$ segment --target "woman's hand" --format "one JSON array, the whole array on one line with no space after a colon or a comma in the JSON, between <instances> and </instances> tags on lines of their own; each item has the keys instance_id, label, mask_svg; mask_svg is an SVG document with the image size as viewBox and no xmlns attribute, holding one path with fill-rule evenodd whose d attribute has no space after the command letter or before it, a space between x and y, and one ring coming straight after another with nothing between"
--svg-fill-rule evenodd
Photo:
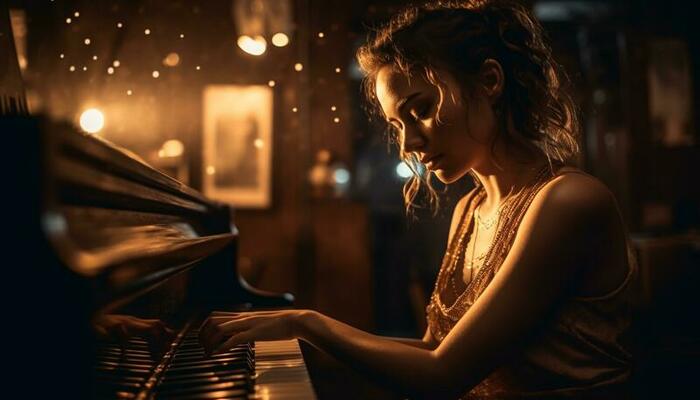
<instances>
[{"instance_id":1,"label":"woman's hand","mask_svg":"<svg viewBox=\"0 0 700 400\"><path fill-rule=\"evenodd\" d=\"M213 312L200 328L200 341L207 354L211 354L226 351L240 344L255 341L266 341L292 339L298 337L301 316L309 312L308 310L284 310L278 311L241 312L239 313Z\"/></svg>"}]
</instances>

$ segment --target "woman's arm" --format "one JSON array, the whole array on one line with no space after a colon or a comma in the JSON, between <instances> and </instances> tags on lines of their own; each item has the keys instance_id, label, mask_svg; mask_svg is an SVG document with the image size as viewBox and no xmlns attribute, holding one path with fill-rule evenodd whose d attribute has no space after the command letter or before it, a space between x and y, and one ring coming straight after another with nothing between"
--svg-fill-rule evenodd
<instances>
[{"instance_id":1,"label":"woman's arm","mask_svg":"<svg viewBox=\"0 0 700 400\"><path fill-rule=\"evenodd\" d=\"M422 339L414 338L389 337L385 337L394 341L415 347L431 350L433 350L437 347L438 343L433 337L431 332L428 327Z\"/></svg>"},{"instance_id":2,"label":"woman's arm","mask_svg":"<svg viewBox=\"0 0 700 400\"><path fill-rule=\"evenodd\" d=\"M573 174L571 178L554 180L539 192L527 213L516 236L516 241L495 278L455 327L435 350L416 347L367 333L313 311L287 311L267 313L250 313L220 321L211 319L202 327L202 340L206 349L212 349L222 341L226 341L220 348L229 348L238 343L257 340L273 340L296 337L304 340L363 372L413 397L452 398L459 396L483 379L510 349L517 345L561 298L575 273L576 260L586 252L588 239L609 205L609 193Z\"/></svg>"}]
</instances>

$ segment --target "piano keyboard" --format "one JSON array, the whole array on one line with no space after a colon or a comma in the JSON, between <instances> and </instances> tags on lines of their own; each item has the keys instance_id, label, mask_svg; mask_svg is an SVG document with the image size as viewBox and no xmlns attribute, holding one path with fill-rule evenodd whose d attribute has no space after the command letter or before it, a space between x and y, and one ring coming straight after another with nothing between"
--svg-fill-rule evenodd
<instances>
[{"instance_id":1,"label":"piano keyboard","mask_svg":"<svg viewBox=\"0 0 700 400\"><path fill-rule=\"evenodd\" d=\"M207 399L316 399L297 340L262 342L240 345L228 352L207 357L198 340L198 330L192 329L178 335L164 355L158 357L145 339L132 337L126 344L108 343L98 349L95 373L95 399L161 399L184 400Z\"/></svg>"}]
</instances>

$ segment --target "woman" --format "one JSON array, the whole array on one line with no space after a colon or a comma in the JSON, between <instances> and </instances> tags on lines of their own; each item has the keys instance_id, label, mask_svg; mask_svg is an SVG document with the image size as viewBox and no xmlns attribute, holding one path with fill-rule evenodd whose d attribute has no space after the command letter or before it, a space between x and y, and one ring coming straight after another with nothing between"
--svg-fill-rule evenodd
<instances>
[{"instance_id":1,"label":"woman","mask_svg":"<svg viewBox=\"0 0 700 400\"><path fill-rule=\"evenodd\" d=\"M439 3L406 9L392 20L358 51L358 60L365 73L368 98L396 134L402 157L418 171L426 170L409 183L404 192L409 207L422 186L435 198L429 182L433 175L447 185L470 173L477 187L461 199L455 207L446 251L427 313L428 328L422 340L398 340L371 335L311 310L246 313L233 317L211 317L202 327L201 340L209 351L225 349L245 341L300 338L410 396L433 398L517 398L521 397L584 398L620 398L626 396L631 360L626 334L630 323L635 265L628 257L626 233L613 195L600 181L569 165L578 157L576 112L563 86L564 76L543 40L541 27L525 8L504 0Z\"/></svg>"}]
</instances>

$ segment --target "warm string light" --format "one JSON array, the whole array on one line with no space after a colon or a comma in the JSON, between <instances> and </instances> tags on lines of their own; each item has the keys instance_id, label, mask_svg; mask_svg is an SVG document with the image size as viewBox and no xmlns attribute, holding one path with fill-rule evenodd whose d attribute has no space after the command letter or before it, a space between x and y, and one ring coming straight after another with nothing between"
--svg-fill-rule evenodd
<instances>
[{"instance_id":1,"label":"warm string light","mask_svg":"<svg viewBox=\"0 0 700 400\"><path fill-rule=\"evenodd\" d=\"M108 67L107 72L107 73L111 75L112 74L114 74L115 70L113 67Z\"/></svg>"},{"instance_id":2,"label":"warm string light","mask_svg":"<svg viewBox=\"0 0 700 400\"><path fill-rule=\"evenodd\" d=\"M336 111L337 107L336 109L336 106L332 105L334 106L331 106L331 111Z\"/></svg>"},{"instance_id":3,"label":"warm string light","mask_svg":"<svg viewBox=\"0 0 700 400\"><path fill-rule=\"evenodd\" d=\"M124 25L120 22L117 23L117 28L122 28L123 26Z\"/></svg>"},{"instance_id":4,"label":"warm string light","mask_svg":"<svg viewBox=\"0 0 700 400\"><path fill-rule=\"evenodd\" d=\"M296 113L298 112L298 108L297 107L293 107L292 110L292 112Z\"/></svg>"},{"instance_id":5,"label":"warm string light","mask_svg":"<svg viewBox=\"0 0 700 400\"><path fill-rule=\"evenodd\" d=\"M295 71L299 72L303 70L303 64L300 63L296 63L294 66Z\"/></svg>"},{"instance_id":6,"label":"warm string light","mask_svg":"<svg viewBox=\"0 0 700 400\"><path fill-rule=\"evenodd\" d=\"M182 40L185 36L182 32L179 36Z\"/></svg>"},{"instance_id":7,"label":"warm string light","mask_svg":"<svg viewBox=\"0 0 700 400\"><path fill-rule=\"evenodd\" d=\"M152 73L152 77L155 78L159 78L160 74L158 70L154 70Z\"/></svg>"},{"instance_id":8,"label":"warm string light","mask_svg":"<svg viewBox=\"0 0 700 400\"><path fill-rule=\"evenodd\" d=\"M77 11L74 12L74 17L78 18L80 15L81 14Z\"/></svg>"},{"instance_id":9,"label":"warm string light","mask_svg":"<svg viewBox=\"0 0 700 400\"><path fill-rule=\"evenodd\" d=\"M338 123L340 122L340 118L339 117L335 117L333 120L334 123Z\"/></svg>"},{"instance_id":10,"label":"warm string light","mask_svg":"<svg viewBox=\"0 0 700 400\"><path fill-rule=\"evenodd\" d=\"M91 43L91 39L89 38L85 38L84 40L84 44L86 45L90 45Z\"/></svg>"},{"instance_id":11,"label":"warm string light","mask_svg":"<svg viewBox=\"0 0 700 400\"><path fill-rule=\"evenodd\" d=\"M74 72L76 68L74 68L76 67L72 65L69 67L69 71Z\"/></svg>"},{"instance_id":12,"label":"warm string light","mask_svg":"<svg viewBox=\"0 0 700 400\"><path fill-rule=\"evenodd\" d=\"M276 84L277 83L273 80L269 80L271 81L268 81L268 86L270 87L274 87Z\"/></svg>"},{"instance_id":13,"label":"warm string light","mask_svg":"<svg viewBox=\"0 0 700 400\"><path fill-rule=\"evenodd\" d=\"M341 68L337 67L336 66L335 71L336 73L340 73L341 72Z\"/></svg>"},{"instance_id":14,"label":"warm string light","mask_svg":"<svg viewBox=\"0 0 700 400\"><path fill-rule=\"evenodd\" d=\"M319 32L318 35L319 38L324 38L325 36L324 32Z\"/></svg>"},{"instance_id":15,"label":"warm string light","mask_svg":"<svg viewBox=\"0 0 700 400\"><path fill-rule=\"evenodd\" d=\"M148 28L147 27L144 31L145 36L146 35L150 35L151 34L151 30Z\"/></svg>"},{"instance_id":16,"label":"warm string light","mask_svg":"<svg viewBox=\"0 0 700 400\"><path fill-rule=\"evenodd\" d=\"M130 89L126 91L126 93L129 97L130 96L133 94L132 89L131 91Z\"/></svg>"},{"instance_id":17,"label":"warm string light","mask_svg":"<svg viewBox=\"0 0 700 400\"><path fill-rule=\"evenodd\" d=\"M273 35L271 41L274 46L279 47L283 47L289 44L289 37L284 33L280 32Z\"/></svg>"},{"instance_id":18,"label":"warm string light","mask_svg":"<svg viewBox=\"0 0 700 400\"><path fill-rule=\"evenodd\" d=\"M98 60L98 56L97 55L93 55L92 59L94 60Z\"/></svg>"},{"instance_id":19,"label":"warm string light","mask_svg":"<svg viewBox=\"0 0 700 400\"><path fill-rule=\"evenodd\" d=\"M67 24L71 24L72 23L72 19L70 18L66 18L66 22Z\"/></svg>"},{"instance_id":20,"label":"warm string light","mask_svg":"<svg viewBox=\"0 0 700 400\"><path fill-rule=\"evenodd\" d=\"M64 57L66 56L62 53L58 56L62 59L66 58Z\"/></svg>"}]
</instances>

